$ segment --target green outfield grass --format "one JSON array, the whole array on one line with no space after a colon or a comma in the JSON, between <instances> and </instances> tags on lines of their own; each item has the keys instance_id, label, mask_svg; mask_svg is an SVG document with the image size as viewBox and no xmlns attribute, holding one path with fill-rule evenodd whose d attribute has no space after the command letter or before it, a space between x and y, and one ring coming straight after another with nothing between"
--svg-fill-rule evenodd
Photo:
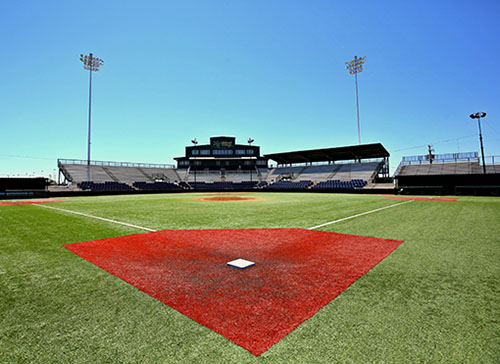
<instances>
[{"instance_id":1,"label":"green outfield grass","mask_svg":"<svg viewBox=\"0 0 500 364\"><path fill-rule=\"evenodd\" d=\"M458 202L415 201L323 227L318 230L404 240L403 245L321 310L260 357L256 357L218 334L195 322L65 249L63 244L146 232L138 229L32 205L0 206L0 363L283 363L490 363L500 363L500 198L460 197ZM251 201L210 202L193 200L206 195L190 193L67 198L63 201L45 205L116 220L156 230L164 229L313 227L320 224L403 202L376 196L336 194L252 193L245 195L259 198Z\"/></svg>"}]
</instances>

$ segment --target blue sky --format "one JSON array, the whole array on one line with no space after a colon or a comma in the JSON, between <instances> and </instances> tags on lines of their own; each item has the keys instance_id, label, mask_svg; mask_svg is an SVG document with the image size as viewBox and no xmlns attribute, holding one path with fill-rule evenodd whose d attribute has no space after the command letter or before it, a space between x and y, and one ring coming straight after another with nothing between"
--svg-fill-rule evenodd
<instances>
[{"instance_id":1,"label":"blue sky","mask_svg":"<svg viewBox=\"0 0 500 364\"><path fill-rule=\"evenodd\" d=\"M291 0L119 1L19 1L3 3L0 18L2 41L2 71L0 77L0 175L47 175L55 173L57 158L87 159L88 88L89 74L82 67L78 55L91 53L104 60L104 66L93 77L92 112L92 159L101 160L174 164L173 157L183 155L185 146L195 137L203 144L212 136L223 135L235 136L242 143L252 136L263 153L269 153L357 144L354 78L347 73L344 63L356 56L366 56L364 71L358 75L362 143L381 142L391 154L391 170L395 168L403 155L424 155L430 143L438 154L479 151L478 125L467 116L472 112L483 111L489 113L482 123L486 155L500 155L500 78L496 67L500 54L500 1L348 1Z\"/></svg>"}]
</instances>

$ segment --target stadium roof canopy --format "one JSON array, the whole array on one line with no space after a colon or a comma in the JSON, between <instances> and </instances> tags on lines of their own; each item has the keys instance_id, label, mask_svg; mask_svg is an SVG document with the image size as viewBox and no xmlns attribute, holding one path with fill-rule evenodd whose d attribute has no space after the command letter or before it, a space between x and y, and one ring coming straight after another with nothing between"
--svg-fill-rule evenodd
<instances>
[{"instance_id":1,"label":"stadium roof canopy","mask_svg":"<svg viewBox=\"0 0 500 364\"><path fill-rule=\"evenodd\" d=\"M390 156L389 152L379 143L372 144L369 144L331 148L297 151L287 152L281 153L265 154L264 157L274 160L279 164L291 164L298 163L321 162L332 161L383 158Z\"/></svg>"}]
</instances>

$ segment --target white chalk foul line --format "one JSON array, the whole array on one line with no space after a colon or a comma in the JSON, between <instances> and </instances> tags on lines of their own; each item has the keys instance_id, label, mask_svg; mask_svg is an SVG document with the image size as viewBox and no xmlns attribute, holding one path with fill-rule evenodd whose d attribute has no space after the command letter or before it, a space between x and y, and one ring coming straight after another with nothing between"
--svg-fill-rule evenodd
<instances>
[{"instance_id":1,"label":"white chalk foul line","mask_svg":"<svg viewBox=\"0 0 500 364\"><path fill-rule=\"evenodd\" d=\"M376 209L358 214L333 221L325 223L309 228L308 229L308 230L312 230L325 226L351 219L361 216L379 211L390 208L402 205L408 203L413 202L413 200L408 200L410 201L407 201Z\"/></svg>"},{"instance_id":2,"label":"white chalk foul line","mask_svg":"<svg viewBox=\"0 0 500 364\"><path fill-rule=\"evenodd\" d=\"M68 213L96 219L112 223L118 224L151 232L155 232L156 230L151 229L127 223L105 218L74 211L49 206L41 204L33 204L36 206ZM390 208L402 205L408 203L413 202L413 200L410 200L395 204L372 210L351 216L329 222L325 223L312 227L308 228L308 230L313 230L325 226L351 219L361 216L379 211Z\"/></svg>"},{"instance_id":3,"label":"white chalk foul line","mask_svg":"<svg viewBox=\"0 0 500 364\"><path fill-rule=\"evenodd\" d=\"M41 204L34 204L34 206L37 206L49 209L51 209L82 216L90 218L92 218L104 221L122 225L135 228L144 230L152 232L157 231L152 229L131 224L118 221L100 217L95 216L79 212L48 206Z\"/></svg>"}]
</instances>

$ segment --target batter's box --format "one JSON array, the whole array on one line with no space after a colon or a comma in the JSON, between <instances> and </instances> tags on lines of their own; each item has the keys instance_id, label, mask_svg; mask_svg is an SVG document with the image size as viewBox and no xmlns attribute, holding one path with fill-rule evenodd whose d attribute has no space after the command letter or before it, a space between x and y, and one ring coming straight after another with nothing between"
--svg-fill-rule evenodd
<instances>
[{"instance_id":1,"label":"batter's box","mask_svg":"<svg viewBox=\"0 0 500 364\"><path fill-rule=\"evenodd\" d=\"M199 323L213 330L258 356L263 353L323 307L397 248L402 241L298 229L244 229L240 230L168 230L65 245L67 249L136 287ZM244 257L256 263L249 269L233 269L225 265L237 257Z\"/></svg>"}]
</instances>

